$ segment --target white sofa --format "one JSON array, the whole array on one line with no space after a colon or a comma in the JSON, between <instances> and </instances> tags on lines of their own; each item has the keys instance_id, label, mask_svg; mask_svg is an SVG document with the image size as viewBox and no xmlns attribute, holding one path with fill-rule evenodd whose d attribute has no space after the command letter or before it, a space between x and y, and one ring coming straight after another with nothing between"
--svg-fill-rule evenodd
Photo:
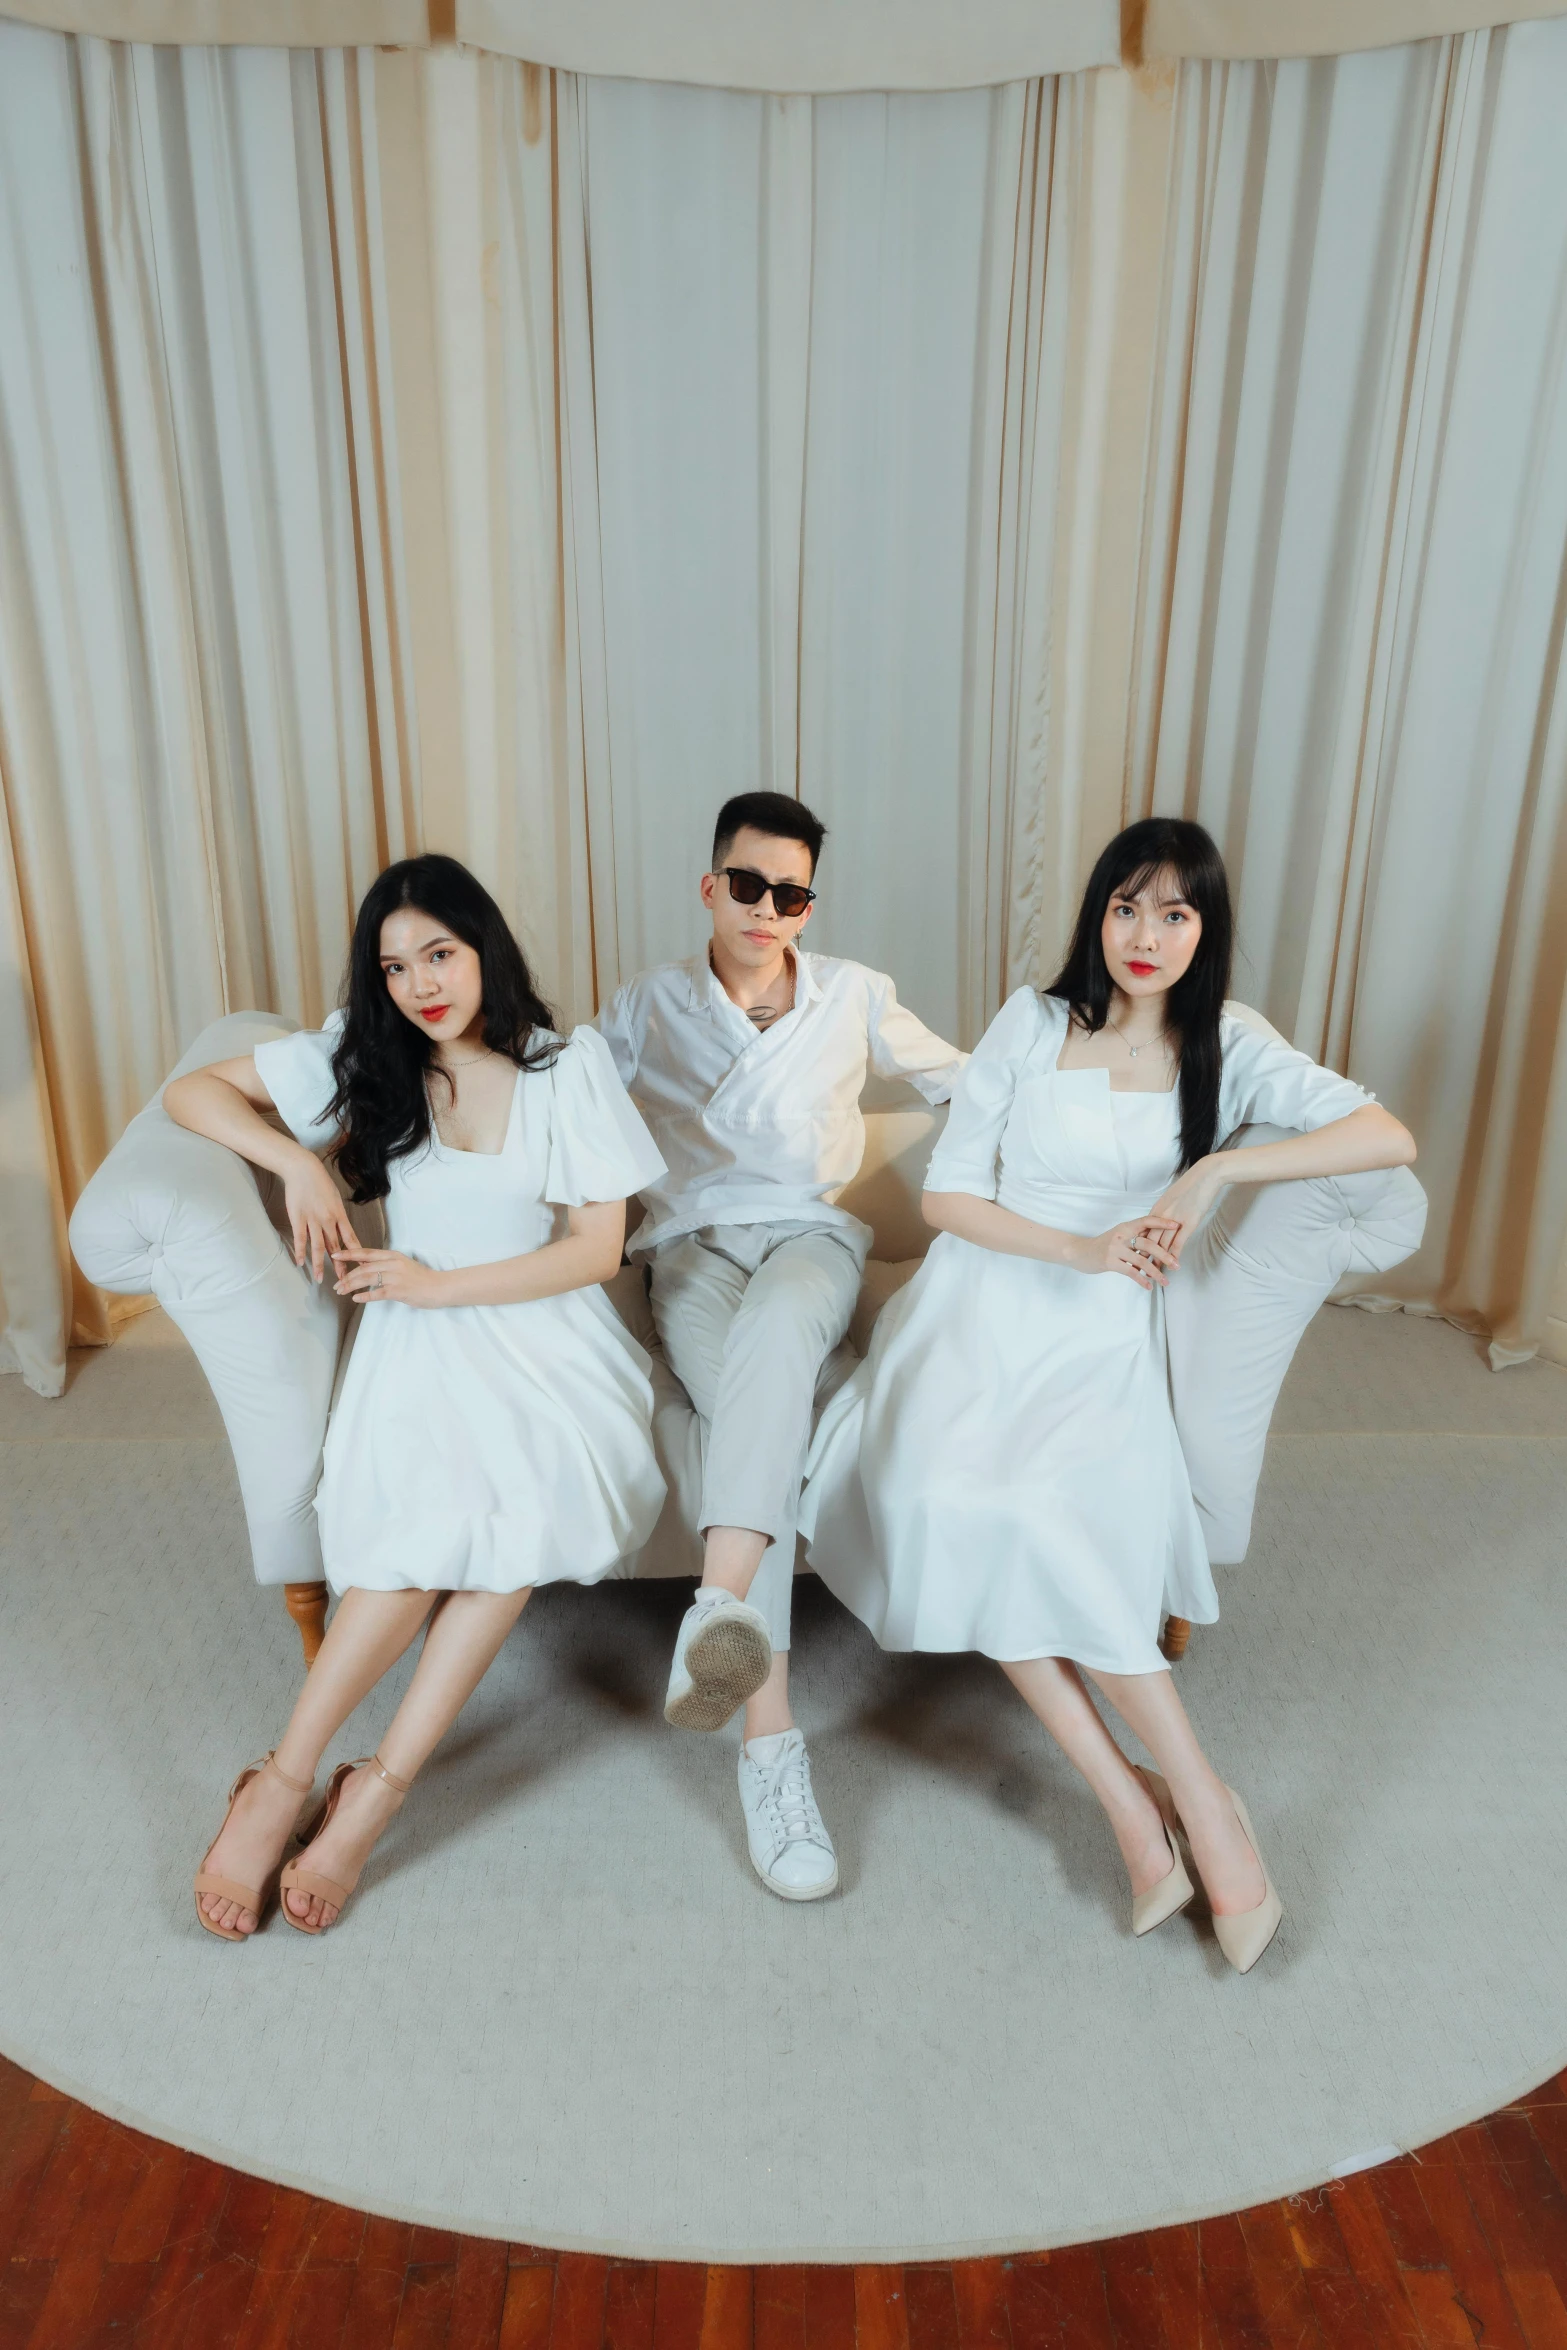
<instances>
[{"instance_id":1,"label":"white sofa","mask_svg":"<svg viewBox=\"0 0 1567 2350\"><path fill-rule=\"evenodd\" d=\"M281 1222L281 1186L221 1146L176 1125L162 1108L160 1091L127 1129L85 1189L70 1223L72 1249L87 1278L114 1293L154 1295L191 1344L212 1387L233 1449L258 1583L284 1586L309 1655L319 1639L326 1602L312 1501L334 1388L353 1320L328 1287L316 1288L292 1263ZM1244 1558L1269 1421L1284 1374L1307 1321L1343 1278L1394 1266L1420 1244L1427 1203L1412 1173L1394 1171L1229 1191L1192 1245L1166 1300L1173 1405L1213 1563L1233 1564ZM912 1273L930 1237L919 1212L923 1173L945 1113L919 1108L867 1111L866 1161L842 1200L876 1235L850 1339L863 1350L879 1307ZM696 1574L701 1438L689 1403L659 1354L639 1267L624 1267L608 1293L651 1353L656 1396L655 1438L671 1494L653 1539L624 1570L629 1575ZM245 1052L294 1025L273 1014L236 1012L203 1030L170 1076ZM1252 1128L1237 1143L1269 1140L1276 1130ZM1261 1027L1260 1015L1230 1007Z\"/></svg>"}]
</instances>

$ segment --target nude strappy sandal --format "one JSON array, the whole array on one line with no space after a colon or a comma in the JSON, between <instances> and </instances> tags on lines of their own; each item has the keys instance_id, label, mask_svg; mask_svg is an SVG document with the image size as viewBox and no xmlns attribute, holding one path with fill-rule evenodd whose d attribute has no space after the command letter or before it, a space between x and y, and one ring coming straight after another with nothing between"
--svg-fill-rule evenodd
<instances>
[{"instance_id":1,"label":"nude strappy sandal","mask_svg":"<svg viewBox=\"0 0 1567 2350\"><path fill-rule=\"evenodd\" d=\"M294 1891L333 1905L339 1914L331 1923L337 1924L358 1883L358 1875L347 1887L307 1868L296 1858L282 1870L280 1885L280 1913L287 1924L299 1932L315 1935L327 1930L325 1923L313 1925L292 1915L285 1896ZM318 1837L333 1817L348 1777L358 1770L369 1768L398 1793L405 1796L413 1785L388 1771L377 1754L340 1764L334 1771L320 1809L300 1833L299 1843L305 1849Z\"/></svg>"},{"instance_id":2,"label":"nude strappy sandal","mask_svg":"<svg viewBox=\"0 0 1567 2350\"><path fill-rule=\"evenodd\" d=\"M271 1749L261 1760L243 1770L232 1785L224 1824L212 1842L192 1883L198 1923L210 1934L230 1942L245 1942L253 1937L234 1928L217 1925L204 1914L201 1904L203 1895L214 1894L258 1915L258 1932L269 1903L279 1890L279 1872L274 1872L265 1885L256 1889L208 1872L207 1864L232 1814L234 1804L247 1785L269 1767L285 1786L303 1799L311 1794L313 1782L299 1783L282 1771Z\"/></svg>"}]
</instances>

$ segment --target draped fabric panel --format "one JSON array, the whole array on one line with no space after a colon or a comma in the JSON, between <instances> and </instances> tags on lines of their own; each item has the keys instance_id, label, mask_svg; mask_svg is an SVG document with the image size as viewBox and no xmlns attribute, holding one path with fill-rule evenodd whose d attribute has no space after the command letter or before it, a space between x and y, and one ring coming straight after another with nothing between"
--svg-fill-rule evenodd
<instances>
[{"instance_id":1,"label":"draped fabric panel","mask_svg":"<svg viewBox=\"0 0 1567 2350\"><path fill-rule=\"evenodd\" d=\"M1269 59L1330 56L1561 15L1560 0L1147 0L1142 51L1147 58Z\"/></svg>"},{"instance_id":2,"label":"draped fabric panel","mask_svg":"<svg viewBox=\"0 0 1567 2350\"><path fill-rule=\"evenodd\" d=\"M14 1360L41 1390L60 1384L65 1338L107 1335L105 1301L69 1285L63 1218L93 1166L199 1024L250 1002L316 1020L334 997L356 896L385 859L425 845L465 856L495 889L568 1022L634 968L689 949L714 808L736 788L798 790L832 828L814 939L888 968L924 1017L970 1043L1011 986L1048 975L1101 840L1147 806L1192 808L1220 834L1239 884L1244 993L1303 1044L1373 1085L1417 1126L1434 1206L1428 1249L1388 1297L1483 1326L1502 1361L1539 1343L1567 1217L1560 1083L1561 702L1563 173L1548 144L1567 97L1567 27L1543 24L1328 63L1097 71L938 94L777 98L583 78L470 52L133 49L0 23L0 577L0 982L9 1019L0 1111L0 1267Z\"/></svg>"},{"instance_id":3,"label":"draped fabric panel","mask_svg":"<svg viewBox=\"0 0 1567 2350\"><path fill-rule=\"evenodd\" d=\"M232 1005L262 1001L303 1017L336 987L347 907L406 832L407 794L386 644L396 631L394 580L359 527L374 419L357 416L340 357L361 298L352 230L334 219L323 119L347 117L352 54L134 50L7 27L0 99L0 457L0 766L39 1046L15 1176L30 1190L51 1180L33 1135L47 1127L57 1174L55 1230L0 1224L0 1276L13 1303L48 1261L65 1281L57 1218L193 1030ZM103 1302L82 1289L55 1317L85 1338L104 1334Z\"/></svg>"},{"instance_id":4,"label":"draped fabric panel","mask_svg":"<svg viewBox=\"0 0 1567 2350\"><path fill-rule=\"evenodd\" d=\"M1495 1362L1533 1350L1548 1306L1567 1202L1562 1093L1564 946L1551 912L1564 876L1567 752L1562 629L1567 554L1567 193L1560 146L1567 26L1531 26L1326 63L1183 69L1174 125L1168 314L1154 410L1144 604L1150 619L1130 717L1132 803L1196 814L1218 837L1236 880L1245 961L1237 987L1299 1044L1392 1100L1418 1133L1433 1212L1426 1246L1384 1290L1490 1332Z\"/></svg>"},{"instance_id":5,"label":"draped fabric panel","mask_svg":"<svg viewBox=\"0 0 1567 2350\"><path fill-rule=\"evenodd\" d=\"M654 10L643 0L456 0L456 31L462 42L587 75L644 79L771 94L959 89L1083 69L1116 61L1121 55L1120 0L967 0L962 9L938 0L794 0L784 9L767 0L666 0Z\"/></svg>"}]
</instances>

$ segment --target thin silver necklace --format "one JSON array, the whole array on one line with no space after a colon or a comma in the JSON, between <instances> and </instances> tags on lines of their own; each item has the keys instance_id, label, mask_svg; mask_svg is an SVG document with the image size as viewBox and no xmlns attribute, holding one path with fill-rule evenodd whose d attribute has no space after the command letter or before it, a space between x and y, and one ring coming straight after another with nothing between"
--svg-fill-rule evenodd
<instances>
[{"instance_id":1,"label":"thin silver necklace","mask_svg":"<svg viewBox=\"0 0 1567 2350\"><path fill-rule=\"evenodd\" d=\"M1146 1049L1145 1045L1133 1045L1117 1022L1106 1012L1106 1022L1121 1039L1126 1046L1130 1058L1135 1060L1141 1050ZM1156 1042L1164 1049L1168 1043L1165 1032L1161 1031L1157 1039L1148 1041Z\"/></svg>"}]
</instances>

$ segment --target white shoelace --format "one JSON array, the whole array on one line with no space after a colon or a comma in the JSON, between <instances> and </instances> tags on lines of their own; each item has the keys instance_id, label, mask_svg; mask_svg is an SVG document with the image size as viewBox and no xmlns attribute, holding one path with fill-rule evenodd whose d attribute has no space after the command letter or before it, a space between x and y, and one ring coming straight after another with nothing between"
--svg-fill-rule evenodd
<instances>
[{"instance_id":1,"label":"white shoelace","mask_svg":"<svg viewBox=\"0 0 1567 2350\"><path fill-rule=\"evenodd\" d=\"M828 1840L812 1788L808 1752L801 1746L773 1766L766 1799L784 1843L807 1842L827 1848Z\"/></svg>"}]
</instances>

